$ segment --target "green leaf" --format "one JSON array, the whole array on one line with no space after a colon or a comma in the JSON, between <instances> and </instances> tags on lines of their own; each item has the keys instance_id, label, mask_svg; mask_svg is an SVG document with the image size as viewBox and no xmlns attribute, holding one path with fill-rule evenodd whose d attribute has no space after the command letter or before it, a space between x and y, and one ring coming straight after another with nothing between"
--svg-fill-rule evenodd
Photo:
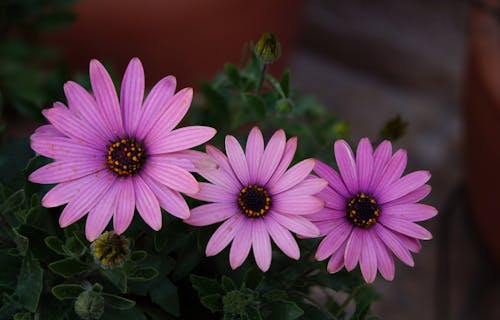
<instances>
[{"instance_id":1,"label":"green leaf","mask_svg":"<svg viewBox=\"0 0 500 320\"><path fill-rule=\"evenodd\" d=\"M16 289L14 293L15 300L26 309L32 312L36 311L43 286L43 271L38 260L34 258L32 254L27 254L23 260L19 274Z\"/></svg>"},{"instance_id":2,"label":"green leaf","mask_svg":"<svg viewBox=\"0 0 500 320\"><path fill-rule=\"evenodd\" d=\"M63 244L61 240L58 237L54 236L49 236L44 239L46 246L56 253L61 254L59 255L64 255L65 253L63 249Z\"/></svg>"},{"instance_id":3,"label":"green leaf","mask_svg":"<svg viewBox=\"0 0 500 320\"><path fill-rule=\"evenodd\" d=\"M228 78L231 82L233 86L238 87L240 82L240 76L239 71L234 65L230 63L226 63L224 66L224 70Z\"/></svg>"},{"instance_id":4,"label":"green leaf","mask_svg":"<svg viewBox=\"0 0 500 320\"><path fill-rule=\"evenodd\" d=\"M16 286L16 278L19 272L21 266L22 260L17 256L13 256L8 253L8 249L0 249L0 259L1 263L0 272L0 287L5 287L14 290Z\"/></svg>"},{"instance_id":5,"label":"green leaf","mask_svg":"<svg viewBox=\"0 0 500 320\"><path fill-rule=\"evenodd\" d=\"M106 308L106 309L100 320L117 320L115 319L124 320L148 320L148 319L144 314L144 313L137 308L134 308L126 310L122 310L110 308Z\"/></svg>"},{"instance_id":6,"label":"green leaf","mask_svg":"<svg viewBox=\"0 0 500 320\"><path fill-rule=\"evenodd\" d=\"M280 80L280 85L285 97L289 97L290 93L290 70L288 69L286 69L283 73Z\"/></svg>"},{"instance_id":7,"label":"green leaf","mask_svg":"<svg viewBox=\"0 0 500 320\"><path fill-rule=\"evenodd\" d=\"M89 266L73 258L67 258L49 264L49 269L53 272L63 277L67 278L76 274L78 274L89 270Z\"/></svg>"},{"instance_id":8,"label":"green leaf","mask_svg":"<svg viewBox=\"0 0 500 320\"><path fill-rule=\"evenodd\" d=\"M14 315L13 320L31 320L32 318L31 313L18 313Z\"/></svg>"},{"instance_id":9,"label":"green leaf","mask_svg":"<svg viewBox=\"0 0 500 320\"><path fill-rule=\"evenodd\" d=\"M298 318L304 314L304 311L296 304L290 301L276 301L266 305L266 309L270 310L271 315L273 320L293 320Z\"/></svg>"},{"instance_id":10,"label":"green leaf","mask_svg":"<svg viewBox=\"0 0 500 320\"><path fill-rule=\"evenodd\" d=\"M69 299L76 299L81 292L85 290L84 289L81 285L69 284L60 284L62 285L57 285L52 288L51 291L54 296L58 299L60 300Z\"/></svg>"},{"instance_id":11,"label":"green leaf","mask_svg":"<svg viewBox=\"0 0 500 320\"><path fill-rule=\"evenodd\" d=\"M130 256L130 260L134 261L135 262L139 262L145 259L148 255L146 251L142 250L135 250L137 251L133 251Z\"/></svg>"},{"instance_id":12,"label":"green leaf","mask_svg":"<svg viewBox=\"0 0 500 320\"><path fill-rule=\"evenodd\" d=\"M157 269L152 267L145 267L147 268L143 268L136 270L132 273L128 275L129 280L140 281L148 281L153 279L157 277L159 273Z\"/></svg>"},{"instance_id":13,"label":"green leaf","mask_svg":"<svg viewBox=\"0 0 500 320\"><path fill-rule=\"evenodd\" d=\"M136 302L132 300L128 299L116 295L105 293L101 294L107 304L111 307L117 309L123 310L127 310L132 308L135 306Z\"/></svg>"},{"instance_id":14,"label":"green leaf","mask_svg":"<svg viewBox=\"0 0 500 320\"><path fill-rule=\"evenodd\" d=\"M283 290L277 289L271 289L271 290L266 292L264 295L265 298L270 301L279 301L286 300L288 296L287 292Z\"/></svg>"},{"instance_id":15,"label":"green leaf","mask_svg":"<svg viewBox=\"0 0 500 320\"><path fill-rule=\"evenodd\" d=\"M15 238L14 240L16 244L16 247L18 254L23 256L26 255L29 245L29 241L27 237L23 235L20 234L17 229L12 229L13 233L15 234Z\"/></svg>"},{"instance_id":16,"label":"green leaf","mask_svg":"<svg viewBox=\"0 0 500 320\"><path fill-rule=\"evenodd\" d=\"M236 285L232 279L224 275L222 275L222 277L221 281L223 289L227 292L238 289L237 288Z\"/></svg>"},{"instance_id":17,"label":"green leaf","mask_svg":"<svg viewBox=\"0 0 500 320\"><path fill-rule=\"evenodd\" d=\"M118 289L119 289L121 293L126 293L127 291L127 278L124 272L123 271L119 269L114 269L116 270L103 270L102 272L107 279Z\"/></svg>"},{"instance_id":18,"label":"green leaf","mask_svg":"<svg viewBox=\"0 0 500 320\"><path fill-rule=\"evenodd\" d=\"M206 307L213 313L217 312L218 311L222 311L223 308L222 297L220 294L211 294L200 298L200 302Z\"/></svg>"},{"instance_id":19,"label":"green leaf","mask_svg":"<svg viewBox=\"0 0 500 320\"><path fill-rule=\"evenodd\" d=\"M22 189L15 192L8 197L0 206L0 215L2 215L8 210L14 210L18 208L24 203L25 199L25 191Z\"/></svg>"},{"instance_id":20,"label":"green leaf","mask_svg":"<svg viewBox=\"0 0 500 320\"><path fill-rule=\"evenodd\" d=\"M266 106L264 100L260 97L250 93L244 93L243 96L243 100L248 109L260 118L262 119L265 118L267 110L266 111Z\"/></svg>"},{"instance_id":21,"label":"green leaf","mask_svg":"<svg viewBox=\"0 0 500 320\"><path fill-rule=\"evenodd\" d=\"M261 320L263 319L261 315L259 309L250 307L246 309L247 316L249 320Z\"/></svg>"},{"instance_id":22,"label":"green leaf","mask_svg":"<svg viewBox=\"0 0 500 320\"><path fill-rule=\"evenodd\" d=\"M63 249L66 254L75 257L79 257L83 255L87 250L87 248L86 247L82 245L81 241L75 236L70 236L66 241L64 245L63 244Z\"/></svg>"},{"instance_id":23,"label":"green leaf","mask_svg":"<svg viewBox=\"0 0 500 320\"><path fill-rule=\"evenodd\" d=\"M370 309L372 303L380 298L374 289L368 286L362 286L357 292L354 299L356 304L356 308L354 313L352 319L364 319Z\"/></svg>"},{"instance_id":24,"label":"green leaf","mask_svg":"<svg viewBox=\"0 0 500 320\"><path fill-rule=\"evenodd\" d=\"M250 267L245 274L244 280L243 283L243 287L249 288L252 289L256 289L259 285L261 282L263 278L263 274L260 270L255 267Z\"/></svg>"},{"instance_id":25,"label":"green leaf","mask_svg":"<svg viewBox=\"0 0 500 320\"><path fill-rule=\"evenodd\" d=\"M165 311L177 317L181 316L180 315L179 308L179 299L178 295L177 288L168 278L164 278L163 280L159 282L153 287L151 289L149 293L153 302L157 304L161 308Z\"/></svg>"},{"instance_id":26,"label":"green leaf","mask_svg":"<svg viewBox=\"0 0 500 320\"><path fill-rule=\"evenodd\" d=\"M200 297L201 297L212 294L218 293L222 295L224 294L224 291L221 285L214 279L209 278L192 274L190 278L192 285L197 291Z\"/></svg>"}]
</instances>

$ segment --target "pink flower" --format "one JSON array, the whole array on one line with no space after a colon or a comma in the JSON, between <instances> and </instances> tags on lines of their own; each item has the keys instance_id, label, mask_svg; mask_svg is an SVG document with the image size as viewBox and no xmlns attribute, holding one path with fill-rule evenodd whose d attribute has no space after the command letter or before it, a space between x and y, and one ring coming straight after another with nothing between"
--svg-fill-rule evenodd
<instances>
[{"instance_id":1,"label":"pink flower","mask_svg":"<svg viewBox=\"0 0 500 320\"><path fill-rule=\"evenodd\" d=\"M417 203L428 195L431 189L426 183L430 178L429 171L416 171L401 177L406 166L407 158L405 150L399 150L392 156L392 147L389 141L383 141L373 153L371 142L365 137L359 142L355 158L349 145L341 139L334 144L335 157L341 175L325 164L317 160L314 170L319 176L327 180L329 185L317 195L326 202L326 207L318 213L308 216L318 227L322 235L326 235L317 249L316 258L320 261L330 257L327 270L332 273L339 271L344 265L348 271L353 270L359 262L364 279L369 283L374 281L378 269L385 279L390 280L394 278L395 270L391 250L401 261L413 267L414 263L411 252L418 252L420 248L419 240L432 239L431 233L414 222L433 218L438 212L433 206Z\"/></svg>"},{"instance_id":2,"label":"pink flower","mask_svg":"<svg viewBox=\"0 0 500 320\"><path fill-rule=\"evenodd\" d=\"M210 238L206 248L206 256L212 256L218 254L232 241L230 252L230 265L234 270L244 262L252 248L257 265L263 271L267 271L271 263L271 238L287 256L297 260L300 255L299 248L290 231L309 237L317 237L320 231L305 216L317 212L323 208L324 202L314 195L326 186L327 181L309 176L316 162L312 159L303 160L287 170L293 158L298 143L295 137L287 141L283 130L276 131L265 148L261 131L256 126L250 132L244 152L238 141L232 136L227 136L225 142L227 156L214 147L207 146L207 152L217 164L218 169L206 170L198 172L210 183L200 183L200 192L192 197L212 203L199 206L193 209L187 223L198 226L203 226L225 221Z\"/></svg>"},{"instance_id":3,"label":"pink flower","mask_svg":"<svg viewBox=\"0 0 500 320\"><path fill-rule=\"evenodd\" d=\"M160 206L173 215L184 219L189 217L189 209L180 192L189 194L199 192L199 184L189 171L195 171L191 159L196 158L196 152L187 149L201 144L212 138L216 132L213 128L197 126L174 129L188 111L192 97L192 88L185 88L174 95L176 82L173 76L165 77L156 84L144 101L144 71L139 59L135 58L130 61L122 81L120 102L110 76L100 62L92 60L90 64L90 76L93 96L75 82L67 82L64 87L69 109L63 103L55 102L54 107L41 111L51 124L42 126L31 136L31 146L37 153L56 160L30 174L29 181L45 184L58 184L41 199L44 207L56 207L67 203L59 219L60 226L65 227L77 221L88 213L86 224L86 237L91 242L100 235L112 217L114 229L118 234L123 233L130 224L136 208L144 221L155 230L160 230L162 222Z\"/></svg>"}]
</instances>

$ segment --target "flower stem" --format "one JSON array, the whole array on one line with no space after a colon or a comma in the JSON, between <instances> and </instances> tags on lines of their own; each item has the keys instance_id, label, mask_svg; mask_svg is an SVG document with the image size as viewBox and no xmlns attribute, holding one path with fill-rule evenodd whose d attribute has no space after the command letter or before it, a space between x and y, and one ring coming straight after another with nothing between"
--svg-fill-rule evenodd
<instances>
[{"instance_id":1,"label":"flower stem","mask_svg":"<svg viewBox=\"0 0 500 320\"><path fill-rule=\"evenodd\" d=\"M269 65L268 63L264 63L261 71L257 88L257 94L259 94L262 87L262 85L264 81L266 72L267 72L268 66Z\"/></svg>"},{"instance_id":2,"label":"flower stem","mask_svg":"<svg viewBox=\"0 0 500 320\"><path fill-rule=\"evenodd\" d=\"M354 288L349 295L344 301L341 305L337 311L335 315L336 318L339 318L352 299L353 299L361 288L365 286L364 282L363 284L360 285Z\"/></svg>"}]
</instances>

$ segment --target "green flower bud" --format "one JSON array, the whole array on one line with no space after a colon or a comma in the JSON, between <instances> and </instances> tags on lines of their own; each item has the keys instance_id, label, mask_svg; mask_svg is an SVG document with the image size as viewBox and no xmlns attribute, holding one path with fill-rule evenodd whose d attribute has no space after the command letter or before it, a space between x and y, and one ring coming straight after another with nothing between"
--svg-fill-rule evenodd
<instances>
[{"instance_id":1,"label":"green flower bud","mask_svg":"<svg viewBox=\"0 0 500 320\"><path fill-rule=\"evenodd\" d=\"M227 293L223 298L223 309L225 314L234 315L242 315L246 313L247 306L255 305L257 303L255 294L250 290L246 290L243 292L238 290L234 290Z\"/></svg>"},{"instance_id":2,"label":"green flower bud","mask_svg":"<svg viewBox=\"0 0 500 320\"><path fill-rule=\"evenodd\" d=\"M123 265L130 253L129 244L128 240L124 237L112 231L103 234L98 238L91 244L91 251L94 257L94 259L102 268L106 269L110 269L120 267Z\"/></svg>"},{"instance_id":3,"label":"green flower bud","mask_svg":"<svg viewBox=\"0 0 500 320\"><path fill-rule=\"evenodd\" d=\"M279 42L275 35L266 31L261 37L257 43L255 50L256 53L263 63L268 64L272 63L280 57L281 51L281 47Z\"/></svg>"},{"instance_id":4,"label":"green flower bud","mask_svg":"<svg viewBox=\"0 0 500 320\"><path fill-rule=\"evenodd\" d=\"M275 105L275 108L278 113L288 113L292 111L294 107L294 103L289 99L281 99L277 101Z\"/></svg>"},{"instance_id":5,"label":"green flower bud","mask_svg":"<svg viewBox=\"0 0 500 320\"><path fill-rule=\"evenodd\" d=\"M100 294L93 291L82 291L75 302L74 307L75 312L81 319L88 320L96 320L100 319L104 311L104 307L105 303L104 298Z\"/></svg>"}]
</instances>

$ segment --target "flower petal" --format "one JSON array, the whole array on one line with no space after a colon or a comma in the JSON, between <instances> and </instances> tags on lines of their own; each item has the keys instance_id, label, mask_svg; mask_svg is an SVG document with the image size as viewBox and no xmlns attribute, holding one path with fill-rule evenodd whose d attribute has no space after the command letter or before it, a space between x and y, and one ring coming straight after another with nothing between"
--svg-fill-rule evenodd
<instances>
[{"instance_id":1,"label":"flower petal","mask_svg":"<svg viewBox=\"0 0 500 320\"><path fill-rule=\"evenodd\" d=\"M252 241L252 229L253 225L252 220L247 219L239 229L239 231L235 234L230 251L230 264L232 269L238 268L244 262L248 255L251 247Z\"/></svg>"},{"instance_id":2,"label":"flower petal","mask_svg":"<svg viewBox=\"0 0 500 320\"><path fill-rule=\"evenodd\" d=\"M245 155L241 146L237 140L232 136L228 135L225 140L225 144L227 156L230 164L236 176L243 185L249 185L249 171Z\"/></svg>"},{"instance_id":3,"label":"flower petal","mask_svg":"<svg viewBox=\"0 0 500 320\"><path fill-rule=\"evenodd\" d=\"M374 160L373 159L373 151L372 146L368 138L362 138L359 143L357 148L356 155L356 163L359 189L364 192L368 192L373 173Z\"/></svg>"},{"instance_id":4,"label":"flower petal","mask_svg":"<svg viewBox=\"0 0 500 320\"><path fill-rule=\"evenodd\" d=\"M276 212L270 211L265 215L273 219L287 229L295 233L305 237L316 237L319 235L319 231L315 225L304 217L300 216L293 216L280 214Z\"/></svg>"},{"instance_id":5,"label":"flower petal","mask_svg":"<svg viewBox=\"0 0 500 320\"><path fill-rule=\"evenodd\" d=\"M290 189L286 191L279 194L283 196L304 195L314 195L318 193L322 190L327 186L327 181L323 179L315 178L310 178L302 181ZM269 189L274 193L276 191L273 189Z\"/></svg>"},{"instance_id":6,"label":"flower petal","mask_svg":"<svg viewBox=\"0 0 500 320\"><path fill-rule=\"evenodd\" d=\"M328 186L321 191L316 195L325 202L326 207L333 209L344 211L346 208L346 199L338 193Z\"/></svg>"},{"instance_id":7,"label":"flower petal","mask_svg":"<svg viewBox=\"0 0 500 320\"><path fill-rule=\"evenodd\" d=\"M355 161L354 156L350 147L344 140L337 140L334 145L334 151L337 164L343 180L345 185L351 194L355 194L359 191L358 181L357 170Z\"/></svg>"},{"instance_id":8,"label":"flower petal","mask_svg":"<svg viewBox=\"0 0 500 320\"><path fill-rule=\"evenodd\" d=\"M144 172L157 181L176 191L177 191L189 194L194 194L199 191L199 187L198 183L191 173L184 169L176 165L170 164L162 161L158 161L158 158L151 157L147 163L147 167L144 168Z\"/></svg>"},{"instance_id":9,"label":"flower petal","mask_svg":"<svg viewBox=\"0 0 500 320\"><path fill-rule=\"evenodd\" d=\"M73 140L63 137L33 137L32 135L30 143L32 149L37 153L46 157L59 160L64 159L105 159L105 151L96 149L85 145L79 144Z\"/></svg>"},{"instance_id":10,"label":"flower petal","mask_svg":"<svg viewBox=\"0 0 500 320\"><path fill-rule=\"evenodd\" d=\"M350 236L347 241L345 255L344 257L346 269L351 272L356 266L359 260L361 254L363 243L363 232L365 231L360 228L354 227L352 231Z\"/></svg>"},{"instance_id":11,"label":"flower petal","mask_svg":"<svg viewBox=\"0 0 500 320\"><path fill-rule=\"evenodd\" d=\"M264 150L264 142L262 134L258 127L253 127L249 134L246 145L245 153L248 166L249 175L250 179L249 183L253 184L257 182L257 176L261 158L263 154Z\"/></svg>"},{"instance_id":12,"label":"flower petal","mask_svg":"<svg viewBox=\"0 0 500 320\"><path fill-rule=\"evenodd\" d=\"M227 189L219 185L212 184L203 182L199 182L200 190L198 193L190 195L192 198L204 201L211 202L215 202L236 203L238 195L230 193Z\"/></svg>"},{"instance_id":13,"label":"flower petal","mask_svg":"<svg viewBox=\"0 0 500 320\"><path fill-rule=\"evenodd\" d=\"M272 207L275 211L286 214L301 215L305 215L314 213L319 211L325 206L325 202L319 198L315 196L307 195L296 195L288 196L285 194L279 194L272 197Z\"/></svg>"},{"instance_id":14,"label":"flower petal","mask_svg":"<svg viewBox=\"0 0 500 320\"><path fill-rule=\"evenodd\" d=\"M135 209L136 202L135 197L135 193L133 179L122 179L119 183L115 184L117 188L117 194L116 209L114 213L113 220L113 225L115 233L122 234L128 228L133 218Z\"/></svg>"},{"instance_id":15,"label":"flower petal","mask_svg":"<svg viewBox=\"0 0 500 320\"><path fill-rule=\"evenodd\" d=\"M28 179L32 182L46 184L56 183L69 181L77 179L87 175L101 171L106 167L102 159L97 160L83 159L72 159L70 160L61 160L50 163L42 167L31 173Z\"/></svg>"},{"instance_id":16,"label":"flower petal","mask_svg":"<svg viewBox=\"0 0 500 320\"><path fill-rule=\"evenodd\" d=\"M346 219L345 216L344 216L333 219L326 220L320 221L316 221L314 222L315 226L319 229L320 233L320 237L328 234L332 231L331 230L337 227L341 224L342 224L346 223ZM309 219L309 216L306 217Z\"/></svg>"},{"instance_id":17,"label":"flower petal","mask_svg":"<svg viewBox=\"0 0 500 320\"><path fill-rule=\"evenodd\" d=\"M215 147L211 145L206 145L206 150L207 154L213 158L217 163L220 168L228 172L231 172L234 176L234 173L225 154Z\"/></svg>"},{"instance_id":18,"label":"flower petal","mask_svg":"<svg viewBox=\"0 0 500 320\"><path fill-rule=\"evenodd\" d=\"M188 149L197 146L206 142L212 138L216 134L216 130L210 127L200 126L190 126L170 131L166 131L165 134L147 143L148 147L148 153L153 154L151 155L157 154L170 153Z\"/></svg>"},{"instance_id":19,"label":"flower petal","mask_svg":"<svg viewBox=\"0 0 500 320\"><path fill-rule=\"evenodd\" d=\"M390 250L404 263L410 266L414 266L414 261L409 251L403 246L395 233L389 230L379 223L377 223L372 227L377 235Z\"/></svg>"},{"instance_id":20,"label":"flower petal","mask_svg":"<svg viewBox=\"0 0 500 320\"><path fill-rule=\"evenodd\" d=\"M142 218L152 229L157 231L161 229L162 223L162 217L160 207L158 200L150 188L139 175L133 176L133 181L134 187L136 204L137 210Z\"/></svg>"},{"instance_id":21,"label":"flower petal","mask_svg":"<svg viewBox=\"0 0 500 320\"><path fill-rule=\"evenodd\" d=\"M89 72L92 89L99 109L104 120L108 125L114 135L118 137L124 136L124 131L122 121L122 115L117 96L115 87L108 73L102 64L95 59L90 62L90 70Z\"/></svg>"},{"instance_id":22,"label":"flower petal","mask_svg":"<svg viewBox=\"0 0 500 320\"><path fill-rule=\"evenodd\" d=\"M268 232L272 239L281 250L289 257L296 260L300 259L300 251L296 241L292 234L284 227L274 219L270 218L269 219L265 218L266 228Z\"/></svg>"},{"instance_id":23,"label":"flower petal","mask_svg":"<svg viewBox=\"0 0 500 320\"><path fill-rule=\"evenodd\" d=\"M204 226L213 224L227 219L237 214L240 210L235 203L212 203L208 204L202 205L191 210L190 217L183 222L196 226Z\"/></svg>"},{"instance_id":24,"label":"flower petal","mask_svg":"<svg viewBox=\"0 0 500 320\"><path fill-rule=\"evenodd\" d=\"M158 200L161 207L163 208L169 213L178 218L185 219L189 218L190 214L189 208L185 200L179 192L175 191L164 185L158 182L146 175L145 174L143 178L153 192Z\"/></svg>"},{"instance_id":25,"label":"flower petal","mask_svg":"<svg viewBox=\"0 0 500 320\"><path fill-rule=\"evenodd\" d=\"M272 255L270 238L265 226L264 219L254 219L252 231L252 246L255 259L258 266L265 273L269 268L271 263Z\"/></svg>"},{"instance_id":26,"label":"flower petal","mask_svg":"<svg viewBox=\"0 0 500 320\"><path fill-rule=\"evenodd\" d=\"M120 93L121 93L120 99L123 116L123 125L126 133L130 136L135 136L135 132L144 96L144 90L145 84L143 67L140 60L138 58L134 58L129 62L122 81Z\"/></svg>"},{"instance_id":27,"label":"flower petal","mask_svg":"<svg viewBox=\"0 0 500 320\"><path fill-rule=\"evenodd\" d=\"M390 254L389 250L376 234L370 234L371 240L373 243L376 255L377 261L377 265L381 275L387 280L391 282L394 278L395 272L395 267L393 258Z\"/></svg>"},{"instance_id":28,"label":"flower petal","mask_svg":"<svg viewBox=\"0 0 500 320\"><path fill-rule=\"evenodd\" d=\"M377 272L377 257L375 249L375 245L370 232L366 230L363 234L363 247L361 251L360 258L359 263L360 261L360 267L363 277L367 283L371 283L375 280Z\"/></svg>"},{"instance_id":29,"label":"flower petal","mask_svg":"<svg viewBox=\"0 0 500 320\"><path fill-rule=\"evenodd\" d=\"M270 185L269 190L272 194L277 194L292 188L301 182L309 175L313 168L315 163L314 159L307 159L298 163L292 167L281 176L274 185Z\"/></svg>"},{"instance_id":30,"label":"flower petal","mask_svg":"<svg viewBox=\"0 0 500 320\"><path fill-rule=\"evenodd\" d=\"M307 216L308 219L312 221L324 221L341 218L345 217L345 212L341 210L338 210L325 207L321 210L316 213Z\"/></svg>"},{"instance_id":31,"label":"flower petal","mask_svg":"<svg viewBox=\"0 0 500 320\"><path fill-rule=\"evenodd\" d=\"M215 255L222 251L234 238L239 231L245 220L242 215L234 215L223 223L214 233L209 240L207 244L206 251L206 255L210 257Z\"/></svg>"},{"instance_id":32,"label":"flower petal","mask_svg":"<svg viewBox=\"0 0 500 320\"><path fill-rule=\"evenodd\" d=\"M386 166L388 161L391 159L392 151L392 146L390 141L384 140L375 150L373 157L374 161L373 172L372 179L370 183L369 190L373 190L379 183L381 177Z\"/></svg>"},{"instance_id":33,"label":"flower petal","mask_svg":"<svg viewBox=\"0 0 500 320\"><path fill-rule=\"evenodd\" d=\"M386 215L397 218L412 221L422 221L427 220L437 215L437 210L433 207L428 205L422 204L412 204L390 205L385 204L382 209L383 215Z\"/></svg>"},{"instance_id":34,"label":"flower petal","mask_svg":"<svg viewBox=\"0 0 500 320\"><path fill-rule=\"evenodd\" d=\"M281 159L273 174L267 183L269 186L273 185L280 179L283 174L288 168L294 157L297 147L297 137L292 137L286 142L284 151Z\"/></svg>"},{"instance_id":35,"label":"flower petal","mask_svg":"<svg viewBox=\"0 0 500 320\"><path fill-rule=\"evenodd\" d=\"M102 233L111 219L115 211L116 195L116 187L117 181L115 180L114 184L110 187L109 191L90 211L87 217L85 228L85 232L87 240L91 242L98 238Z\"/></svg>"},{"instance_id":36,"label":"flower petal","mask_svg":"<svg viewBox=\"0 0 500 320\"><path fill-rule=\"evenodd\" d=\"M173 96L176 86L176 79L172 76L167 76L160 80L151 90L145 100L141 112L140 119L137 126L136 133L136 138L139 140L143 140L154 126L160 117L165 111L169 105L169 101Z\"/></svg>"},{"instance_id":37,"label":"flower petal","mask_svg":"<svg viewBox=\"0 0 500 320\"><path fill-rule=\"evenodd\" d=\"M330 273L335 273L339 271L343 268L344 264L344 251L345 253L346 242L343 242L341 246L334 252L333 253L327 265L327 271Z\"/></svg>"},{"instance_id":38,"label":"flower petal","mask_svg":"<svg viewBox=\"0 0 500 320\"><path fill-rule=\"evenodd\" d=\"M432 234L427 230L419 225L404 219L395 218L395 217L387 215L381 215L378 220L382 224L386 227L390 229L411 237L424 240L428 240L432 239Z\"/></svg>"},{"instance_id":39,"label":"flower petal","mask_svg":"<svg viewBox=\"0 0 500 320\"><path fill-rule=\"evenodd\" d=\"M66 182L59 183L49 191L46 193L41 202L44 207L49 208L56 207L66 203L70 202L79 191L89 183L93 183L95 179L95 175L88 175L81 178Z\"/></svg>"},{"instance_id":40,"label":"flower petal","mask_svg":"<svg viewBox=\"0 0 500 320\"><path fill-rule=\"evenodd\" d=\"M202 170L198 172L201 176L213 184L218 185L228 190L237 190L238 192L241 190L242 186L238 179L235 176L233 172L228 172L221 167L218 169L214 169Z\"/></svg>"},{"instance_id":41,"label":"flower petal","mask_svg":"<svg viewBox=\"0 0 500 320\"><path fill-rule=\"evenodd\" d=\"M318 261L324 260L337 251L346 241L350 235L354 227L346 221L339 224L329 232L327 236L321 241L316 252L315 257Z\"/></svg>"},{"instance_id":42,"label":"flower petal","mask_svg":"<svg viewBox=\"0 0 500 320\"><path fill-rule=\"evenodd\" d=\"M379 193L375 195L380 205L399 198L406 195L411 192L415 190L423 185L429 180L431 176L428 171L416 171L404 176L391 184Z\"/></svg>"},{"instance_id":43,"label":"flower petal","mask_svg":"<svg viewBox=\"0 0 500 320\"><path fill-rule=\"evenodd\" d=\"M373 194L378 194L382 190L395 181L400 178L403 173L407 163L407 154L405 150L399 149L387 164L379 181L378 185L374 186Z\"/></svg>"},{"instance_id":44,"label":"flower petal","mask_svg":"<svg viewBox=\"0 0 500 320\"><path fill-rule=\"evenodd\" d=\"M385 205L397 205L402 204L413 203L418 202L425 198L431 191L431 186L426 184L403 196L399 198L389 202Z\"/></svg>"},{"instance_id":45,"label":"flower petal","mask_svg":"<svg viewBox=\"0 0 500 320\"><path fill-rule=\"evenodd\" d=\"M320 177L327 180L330 187L345 198L350 198L351 196L350 192L347 189L344 183L339 175L336 171L326 164L320 160L316 160L314 170Z\"/></svg>"},{"instance_id":46,"label":"flower petal","mask_svg":"<svg viewBox=\"0 0 500 320\"><path fill-rule=\"evenodd\" d=\"M263 155L260 162L258 175L257 179L258 184L264 187L274 173L284 154L285 147L286 143L286 139L285 132L280 129L273 134L266 147Z\"/></svg>"},{"instance_id":47,"label":"flower petal","mask_svg":"<svg viewBox=\"0 0 500 320\"><path fill-rule=\"evenodd\" d=\"M52 125L50 124L46 124L48 125L43 125L37 128L31 137L41 138L44 137L64 137L66 136L62 133Z\"/></svg>"}]
</instances>

